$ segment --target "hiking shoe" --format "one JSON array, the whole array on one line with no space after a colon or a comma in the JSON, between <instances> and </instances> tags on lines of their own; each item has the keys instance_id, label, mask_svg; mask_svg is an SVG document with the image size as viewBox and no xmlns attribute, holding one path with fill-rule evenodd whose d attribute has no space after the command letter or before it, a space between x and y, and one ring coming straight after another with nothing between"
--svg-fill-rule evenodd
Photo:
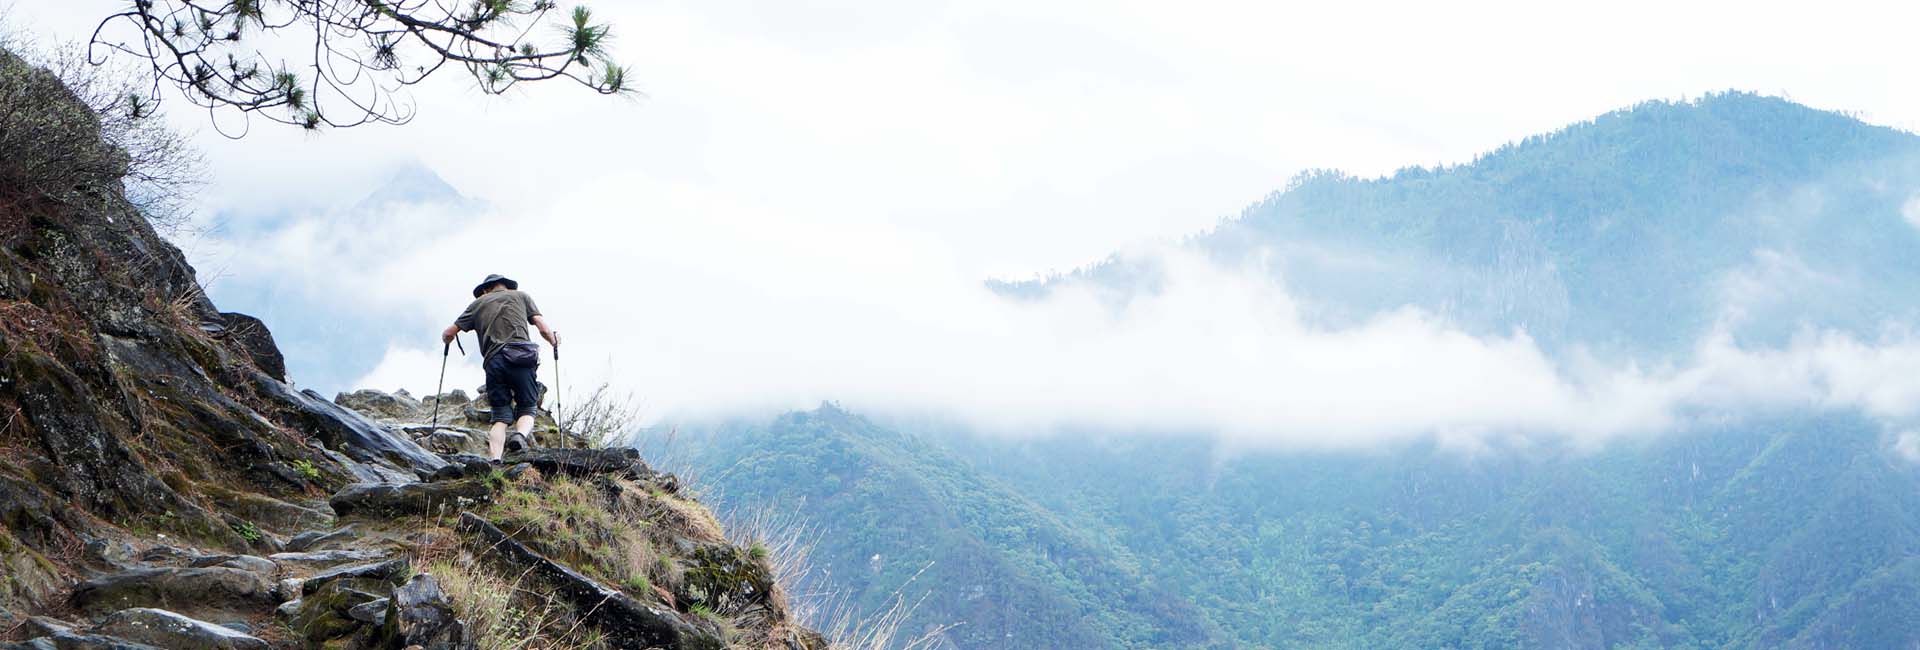
<instances>
[{"instance_id":1,"label":"hiking shoe","mask_svg":"<svg viewBox=\"0 0 1920 650\"><path fill-rule=\"evenodd\" d=\"M530 450L530 445L527 437L523 434L516 432L510 435L506 441L504 446L507 453L518 453Z\"/></svg>"}]
</instances>

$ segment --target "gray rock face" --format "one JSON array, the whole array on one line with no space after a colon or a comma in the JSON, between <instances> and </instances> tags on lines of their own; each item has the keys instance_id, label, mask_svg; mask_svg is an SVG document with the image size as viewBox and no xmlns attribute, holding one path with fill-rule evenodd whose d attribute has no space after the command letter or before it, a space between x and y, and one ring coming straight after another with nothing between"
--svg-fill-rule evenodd
<instances>
[{"instance_id":1,"label":"gray rock face","mask_svg":"<svg viewBox=\"0 0 1920 650\"><path fill-rule=\"evenodd\" d=\"M464 479L484 476L492 472L497 467L485 457L463 454L448 456L448 464L430 476L427 480L434 482Z\"/></svg>"},{"instance_id":2,"label":"gray rock face","mask_svg":"<svg viewBox=\"0 0 1920 650\"><path fill-rule=\"evenodd\" d=\"M284 603L299 600L302 594L303 580L294 578L281 579L276 585L275 590L275 596Z\"/></svg>"},{"instance_id":3,"label":"gray rock face","mask_svg":"<svg viewBox=\"0 0 1920 650\"><path fill-rule=\"evenodd\" d=\"M0 646L8 650L177 650L170 648L163 648L113 637L73 632L67 632L39 638L18 644Z\"/></svg>"},{"instance_id":4,"label":"gray rock face","mask_svg":"<svg viewBox=\"0 0 1920 650\"><path fill-rule=\"evenodd\" d=\"M461 513L459 528L469 539L469 547L483 560L500 563L515 575L520 575L580 612L583 619L604 635L608 646L617 650L648 650L654 648L673 648L681 650L719 650L724 647L718 631L705 621L691 620L672 610L648 605L543 556L508 536L496 526L474 513Z\"/></svg>"},{"instance_id":5,"label":"gray rock face","mask_svg":"<svg viewBox=\"0 0 1920 650\"><path fill-rule=\"evenodd\" d=\"M133 570L94 578L76 586L70 598L73 605L90 615L101 615L126 608L155 607L194 614L268 611L277 603L271 583L259 573L227 567L161 568Z\"/></svg>"},{"instance_id":6,"label":"gray rock face","mask_svg":"<svg viewBox=\"0 0 1920 650\"><path fill-rule=\"evenodd\" d=\"M303 583L303 593L316 594L329 583L346 580L362 580L382 582L392 585L398 585L402 576L406 575L409 569L409 563L404 559L393 559L380 562L337 568L307 578Z\"/></svg>"},{"instance_id":7,"label":"gray rock face","mask_svg":"<svg viewBox=\"0 0 1920 650\"><path fill-rule=\"evenodd\" d=\"M295 574L304 574L354 563L364 563L385 558L387 554L378 551L361 549L339 549L334 550L294 553L281 553L270 556L271 560Z\"/></svg>"},{"instance_id":8,"label":"gray rock face","mask_svg":"<svg viewBox=\"0 0 1920 650\"><path fill-rule=\"evenodd\" d=\"M174 650L268 650L269 646L265 641L225 627L204 622L169 611L149 608L136 608L116 612L94 629L97 633Z\"/></svg>"},{"instance_id":9,"label":"gray rock face","mask_svg":"<svg viewBox=\"0 0 1920 650\"><path fill-rule=\"evenodd\" d=\"M428 434L419 439L421 443L439 453L446 454L460 453L470 447L475 445L475 441L483 437L473 435L463 432L443 429Z\"/></svg>"},{"instance_id":10,"label":"gray rock face","mask_svg":"<svg viewBox=\"0 0 1920 650\"><path fill-rule=\"evenodd\" d=\"M353 618L351 613L355 607L379 600L390 586L383 582L353 578L346 578L328 582L306 593L302 599L283 604L277 612L296 635L314 644L346 636L365 628L367 624Z\"/></svg>"},{"instance_id":11,"label":"gray rock face","mask_svg":"<svg viewBox=\"0 0 1920 650\"><path fill-rule=\"evenodd\" d=\"M465 645L465 631L446 595L431 574L418 574L393 592L380 635L388 647L410 648L417 647L427 650L458 650Z\"/></svg>"},{"instance_id":12,"label":"gray rock face","mask_svg":"<svg viewBox=\"0 0 1920 650\"><path fill-rule=\"evenodd\" d=\"M31 616L21 625L27 637L32 638L55 635L61 633L71 632L81 627L73 623L43 616Z\"/></svg>"},{"instance_id":13,"label":"gray rock face","mask_svg":"<svg viewBox=\"0 0 1920 650\"><path fill-rule=\"evenodd\" d=\"M269 329L257 318L243 313L226 312L219 314L227 337L249 357L262 372L280 381L286 381L285 361Z\"/></svg>"},{"instance_id":14,"label":"gray rock face","mask_svg":"<svg viewBox=\"0 0 1920 650\"><path fill-rule=\"evenodd\" d=\"M330 498L330 504L339 517L360 516L393 517L398 516L451 513L491 497L493 490L481 478L464 480L406 484L360 483L347 486Z\"/></svg>"},{"instance_id":15,"label":"gray rock face","mask_svg":"<svg viewBox=\"0 0 1920 650\"><path fill-rule=\"evenodd\" d=\"M333 530L317 531L311 531L299 534L290 539L285 546L285 552L303 552L328 549L338 544L349 542L359 537L359 533L352 524Z\"/></svg>"},{"instance_id":16,"label":"gray rock face","mask_svg":"<svg viewBox=\"0 0 1920 650\"><path fill-rule=\"evenodd\" d=\"M348 612L348 617L364 624L379 624L385 619L390 603L390 599L382 598L351 607Z\"/></svg>"},{"instance_id":17,"label":"gray rock face","mask_svg":"<svg viewBox=\"0 0 1920 650\"><path fill-rule=\"evenodd\" d=\"M214 567L235 568L255 573L270 579L277 574L279 568L274 561L264 558L248 555L214 555L198 558L189 563L190 567L197 568Z\"/></svg>"},{"instance_id":18,"label":"gray rock face","mask_svg":"<svg viewBox=\"0 0 1920 650\"><path fill-rule=\"evenodd\" d=\"M581 478L604 475L616 476L636 480L648 480L660 475L642 461L637 450L629 448L587 449L563 449L541 448L507 455L506 463L528 463L544 475L551 476L562 475Z\"/></svg>"},{"instance_id":19,"label":"gray rock face","mask_svg":"<svg viewBox=\"0 0 1920 650\"><path fill-rule=\"evenodd\" d=\"M395 422L412 422L420 420L421 404L404 393L390 394L377 390L363 389L348 393L339 393L334 399L334 403L376 420Z\"/></svg>"},{"instance_id":20,"label":"gray rock face","mask_svg":"<svg viewBox=\"0 0 1920 650\"><path fill-rule=\"evenodd\" d=\"M408 438L357 413L326 400L310 390L296 392L284 384L261 375L260 392L289 406L305 427L326 443L329 448L338 451L359 462L389 466L419 476L430 474L445 464L439 456L421 447Z\"/></svg>"}]
</instances>

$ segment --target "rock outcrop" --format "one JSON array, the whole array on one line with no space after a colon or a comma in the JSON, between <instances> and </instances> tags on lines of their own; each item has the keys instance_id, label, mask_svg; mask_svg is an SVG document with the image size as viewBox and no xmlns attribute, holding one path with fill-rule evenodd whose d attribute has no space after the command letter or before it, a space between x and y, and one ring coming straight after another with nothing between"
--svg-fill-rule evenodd
<instances>
[{"instance_id":1,"label":"rock outcrop","mask_svg":"<svg viewBox=\"0 0 1920 650\"><path fill-rule=\"evenodd\" d=\"M237 650L311 648L456 650L536 637L551 648L825 648L823 640L795 623L777 594L761 593L765 616L728 622L702 602L685 576L711 574L711 549L732 548L699 505L677 495L677 480L648 468L632 450L529 451L503 467L471 455L486 443L476 428L426 426L434 402L468 425L484 424L485 414L457 392L422 403L403 394L352 393L332 402L291 384L273 336L259 319L214 308L179 251L159 236L123 193L117 169L86 169L33 186L0 182L0 574L0 649ZM59 164L59 154L28 161L51 145L110 162L117 153L98 136L97 119L54 78L0 50L0 104L27 95L34 103L0 106L0 147L32 142L35 151L0 150L0 179L21 164ZM545 418L543 444L579 445ZM511 533L462 521L513 520ZM771 575L764 559L749 561L751 574ZM592 535L567 535L575 525L593 527ZM595 644L583 629L614 641Z\"/></svg>"}]
</instances>

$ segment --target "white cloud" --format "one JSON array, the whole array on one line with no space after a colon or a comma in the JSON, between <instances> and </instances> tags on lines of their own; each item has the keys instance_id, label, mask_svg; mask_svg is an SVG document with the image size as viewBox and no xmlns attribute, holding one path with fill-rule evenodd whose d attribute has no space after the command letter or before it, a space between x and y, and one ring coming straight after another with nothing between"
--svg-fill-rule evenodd
<instances>
[{"instance_id":1,"label":"white cloud","mask_svg":"<svg viewBox=\"0 0 1920 650\"><path fill-rule=\"evenodd\" d=\"M1908 223L1917 229L1920 229L1920 195L1915 195L1907 200L1902 207L1902 215Z\"/></svg>"},{"instance_id":2,"label":"white cloud","mask_svg":"<svg viewBox=\"0 0 1920 650\"><path fill-rule=\"evenodd\" d=\"M1897 436L1893 449L1904 459L1913 463L1920 464L1920 431L1906 431Z\"/></svg>"},{"instance_id":3,"label":"white cloud","mask_svg":"<svg viewBox=\"0 0 1920 650\"><path fill-rule=\"evenodd\" d=\"M1530 430L1594 440L1681 425L1693 410L1829 406L1906 419L1920 391L1909 377L1920 346L1906 334L1868 342L1814 331L1781 348L1748 349L1711 337L1688 368L1640 368L1600 358L1555 364L1523 333L1479 339L1421 311L1398 310L1340 330L1311 326L1274 282L1167 251L1168 288L1118 309L1083 292L1036 304L1005 303L981 289L980 278L1070 267L1126 247L1195 232L1313 166L1380 174L1410 163L1459 162L1499 144L1643 100L1741 87L1912 126L1920 85L1900 84L1915 7L1862 2L1822 5L1626 2L1600 11L1535 3L1183 3L1052 1L765 4L670 1L605 6L648 99L628 104L553 85L508 98L482 98L452 77L421 88L423 117L409 126L308 134L265 128L236 143L205 135L215 176L204 203L243 225L252 213L322 214L356 200L392 162L418 158L496 209L481 215L411 212L358 222L317 215L195 256L232 274L283 276L318 305L436 323L451 319L477 277L501 271L522 280L569 338L570 386L612 377L638 391L662 416L720 409L802 407L833 398L858 408L944 410L1002 430L1080 423L1119 429L1212 429L1262 443L1350 445L1436 433L1468 446L1485 437ZM424 392L437 370L434 331L391 333L392 347L362 383ZM118 3L81 0L17 7L30 23L76 38ZM1774 277L1817 281L1783 257L1725 288L1760 306ZM198 125L203 114L177 109L172 119Z\"/></svg>"},{"instance_id":4,"label":"white cloud","mask_svg":"<svg viewBox=\"0 0 1920 650\"><path fill-rule=\"evenodd\" d=\"M403 389L417 397L432 395L436 383L442 368L442 356L420 348L389 347L379 364L356 382L357 387L378 389L390 392ZM464 390L473 398L474 389L484 383L484 374L474 356L447 355L445 367L445 391Z\"/></svg>"}]
</instances>

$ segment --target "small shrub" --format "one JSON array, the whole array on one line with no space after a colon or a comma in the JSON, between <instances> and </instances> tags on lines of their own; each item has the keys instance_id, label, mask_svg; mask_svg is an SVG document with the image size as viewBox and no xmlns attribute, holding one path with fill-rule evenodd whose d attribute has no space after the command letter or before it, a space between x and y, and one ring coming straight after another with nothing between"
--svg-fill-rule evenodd
<instances>
[{"instance_id":1,"label":"small shrub","mask_svg":"<svg viewBox=\"0 0 1920 650\"><path fill-rule=\"evenodd\" d=\"M229 527L237 534L250 543L259 542L264 536L263 532L251 522L240 522L229 524Z\"/></svg>"},{"instance_id":2,"label":"small shrub","mask_svg":"<svg viewBox=\"0 0 1920 650\"><path fill-rule=\"evenodd\" d=\"M305 459L299 459L294 461L291 465L295 471L309 480L318 480L321 476L319 469L311 462Z\"/></svg>"}]
</instances>

